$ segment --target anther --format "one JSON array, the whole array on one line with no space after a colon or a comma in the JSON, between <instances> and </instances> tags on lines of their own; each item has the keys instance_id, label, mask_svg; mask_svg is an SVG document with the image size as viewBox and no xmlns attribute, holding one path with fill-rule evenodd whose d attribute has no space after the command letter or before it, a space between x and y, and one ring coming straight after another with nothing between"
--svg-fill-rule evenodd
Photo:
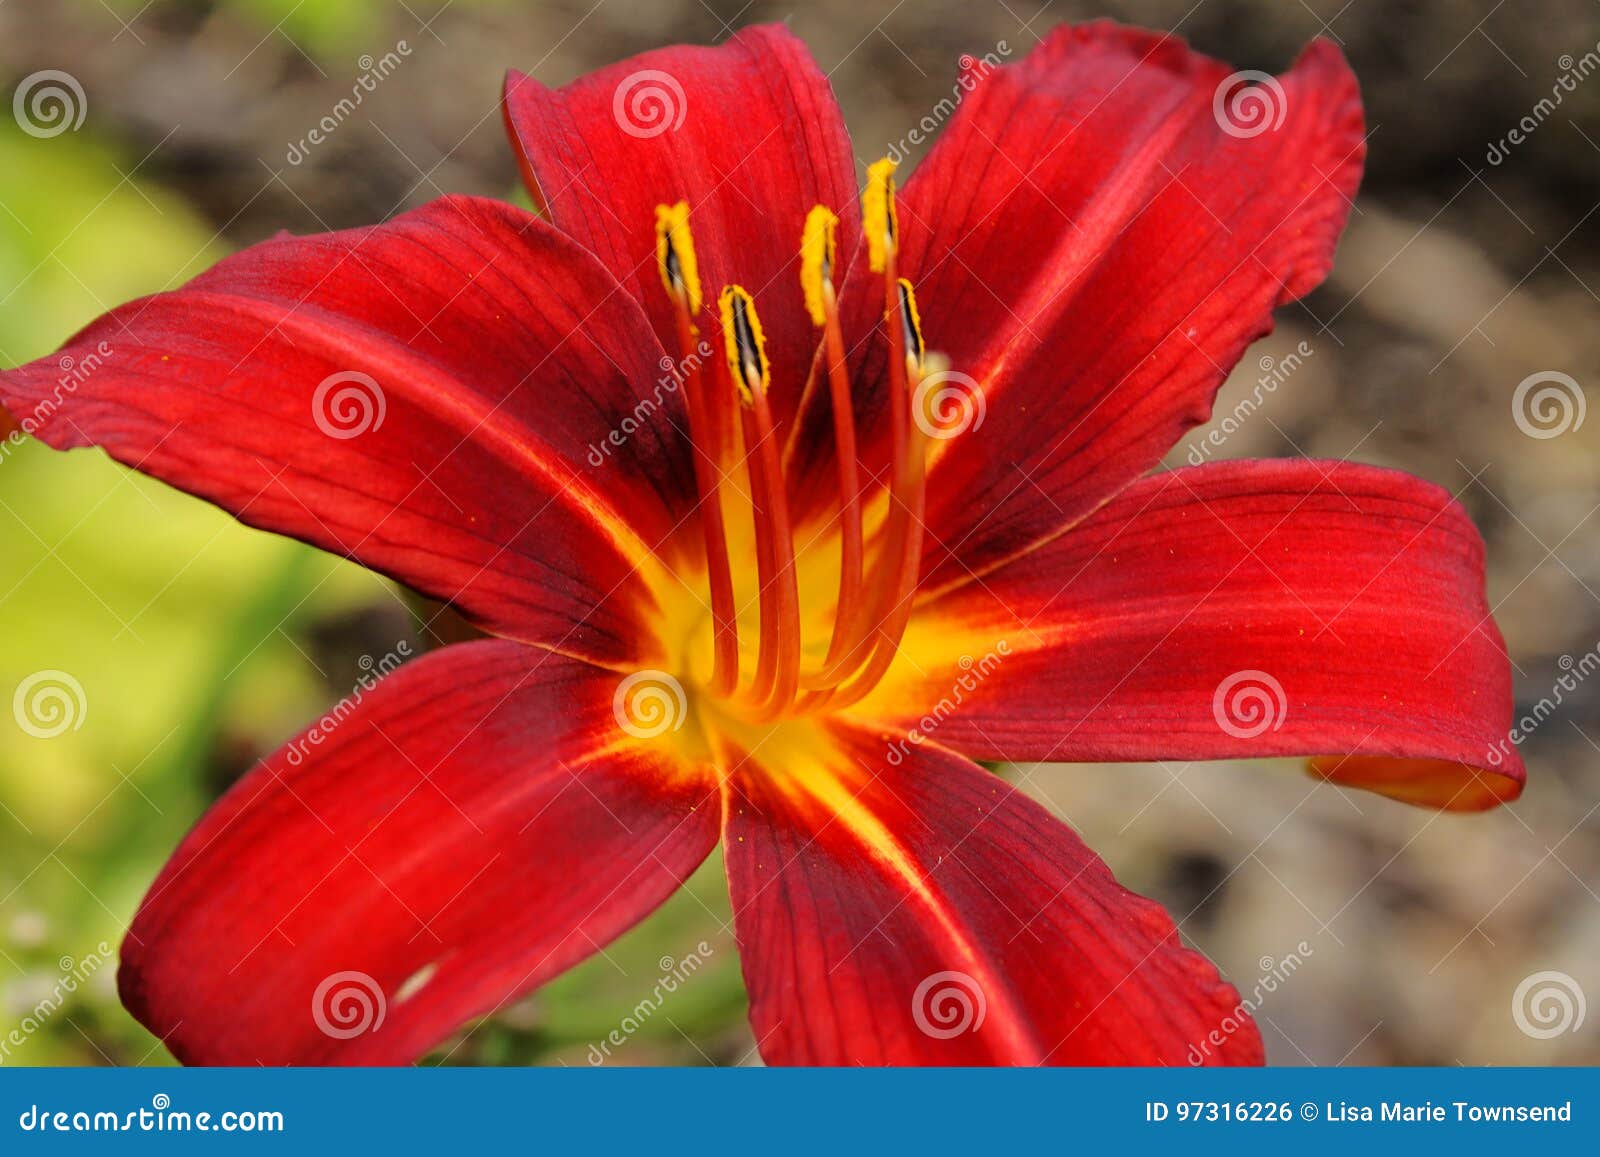
<instances>
[{"instance_id":1,"label":"anther","mask_svg":"<svg viewBox=\"0 0 1600 1157\"><path fill-rule=\"evenodd\" d=\"M729 370L742 401L747 408L753 405L758 394L764 395L770 383L770 367L765 350L764 336L750 294L739 285L726 286L718 298L724 335L724 348Z\"/></svg>"},{"instance_id":2,"label":"anther","mask_svg":"<svg viewBox=\"0 0 1600 1157\"><path fill-rule=\"evenodd\" d=\"M871 272L882 273L888 268L889 257L898 248L898 225L894 174L897 164L887 157L869 165L866 186L862 196L863 227L868 249L869 268Z\"/></svg>"},{"instance_id":3,"label":"anther","mask_svg":"<svg viewBox=\"0 0 1600 1157\"><path fill-rule=\"evenodd\" d=\"M688 223L689 207L687 202L680 200L672 206L658 205L655 210L656 220L658 270L664 287L670 296L683 302L691 316L699 313L703 301L696 257Z\"/></svg>"},{"instance_id":4,"label":"anther","mask_svg":"<svg viewBox=\"0 0 1600 1157\"><path fill-rule=\"evenodd\" d=\"M902 325L905 354L908 364L914 370L919 370L924 366L925 350L921 329L921 324L913 288L908 279L901 278L897 281L900 319Z\"/></svg>"},{"instance_id":5,"label":"anther","mask_svg":"<svg viewBox=\"0 0 1600 1157\"><path fill-rule=\"evenodd\" d=\"M824 294L832 289L837 243L836 237L838 220L835 214L823 205L817 205L811 209L805 221L800 254L800 277L806 308L814 324L823 328L827 323L827 305Z\"/></svg>"}]
</instances>

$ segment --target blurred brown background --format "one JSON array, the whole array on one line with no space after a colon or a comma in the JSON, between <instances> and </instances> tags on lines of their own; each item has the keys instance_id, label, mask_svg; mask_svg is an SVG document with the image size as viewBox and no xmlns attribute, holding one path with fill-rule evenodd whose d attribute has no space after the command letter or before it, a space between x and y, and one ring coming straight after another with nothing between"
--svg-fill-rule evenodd
<instances>
[{"instance_id":1,"label":"blurred brown background","mask_svg":"<svg viewBox=\"0 0 1600 1157\"><path fill-rule=\"evenodd\" d=\"M6 95L40 69L66 70L87 94L84 126L47 142L0 129L0 362L40 357L104 306L158 288L278 229L306 232L370 222L448 191L513 196L515 169L497 114L500 78L513 65L552 85L634 52L676 41L716 42L749 22L786 19L833 79L864 167L949 94L960 53L1019 56L1056 22L1106 15L1177 33L1238 67L1279 71L1317 34L1339 41L1363 82L1371 137L1368 174L1331 283L1285 315L1222 391L1218 419L1255 389L1263 358L1313 351L1212 456L1341 456L1416 472L1458 492L1490 542L1489 594L1516 665L1519 708L1531 710L1600 639L1600 420L1556 413L1542 428L1513 407L1517 385L1538 372L1567 374L1579 391L1600 381L1600 7L1590 0L1498 3L1361 0L1075 2L878 0L333 3L329 0L12 0L0 3L0 78ZM114 1002L109 959L61 991L119 932L150 877L208 800L247 765L351 687L362 655L383 655L414 628L399 600L378 582L235 527L196 504L81 455L47 455L30 446L0 470L0 685L47 666L82 672L91 692L84 726L48 748L25 736L0 739L0 1030L36 1021L8 1063L138 1063L166 1058ZM1600 1063L1600 1007L1576 1025L1576 1003L1600 997L1600 682L1568 690L1523 745L1530 787L1517 805L1486 816L1441 816L1314 785L1289 764L1035 768L1029 779L1133 888L1161 899L1246 996L1294 956L1294 975L1263 994L1258 1014L1273 1062L1285 1064ZM747 1064L753 1056L716 864L684 896L599 959L441 1052L450 1063L591 1063L591 1049L649 992L667 963L709 944L711 964L611 1052L610 1062ZM325 141L295 164L292 145L403 41L402 62ZM1535 996L1554 982L1573 1014L1548 1024ZM1205 435L1197 430L1172 456L1181 463Z\"/></svg>"}]
</instances>

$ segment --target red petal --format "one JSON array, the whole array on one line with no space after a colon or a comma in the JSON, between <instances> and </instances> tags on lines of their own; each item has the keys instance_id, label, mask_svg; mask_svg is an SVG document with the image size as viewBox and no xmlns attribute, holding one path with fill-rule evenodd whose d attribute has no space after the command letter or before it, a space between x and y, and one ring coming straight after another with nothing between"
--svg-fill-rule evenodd
<instances>
[{"instance_id":1,"label":"red petal","mask_svg":"<svg viewBox=\"0 0 1600 1157\"><path fill-rule=\"evenodd\" d=\"M797 261L805 214L819 202L839 214L841 240L858 232L854 163L849 138L830 86L802 43L780 24L745 28L717 48L671 47L629 58L555 91L518 72L508 74L504 116L532 195L556 224L592 250L647 309L667 349L676 351L675 324L656 269L654 206L687 199L706 301L729 282L741 283L755 295L774 375L773 405L781 414L791 411L805 380L817 341L799 290Z\"/></svg>"},{"instance_id":2,"label":"red petal","mask_svg":"<svg viewBox=\"0 0 1600 1157\"><path fill-rule=\"evenodd\" d=\"M1484 545L1461 508L1442 490L1407 475L1363 466L1305 461L1227 462L1143 479L1059 539L926 606L908 643L923 670L861 707L894 719L942 702L930 727L940 741L979 759L1094 761L1312 755L1328 778L1422 804L1456 810L1486 809L1520 794L1525 770L1507 739L1512 700L1508 659L1484 596ZM960 667L952 652L973 656Z\"/></svg>"},{"instance_id":3,"label":"red petal","mask_svg":"<svg viewBox=\"0 0 1600 1157\"><path fill-rule=\"evenodd\" d=\"M727 864L753 1028L768 1062L794 1064L1108 1064L1261 1063L1261 1043L1236 994L1201 955L1181 947L1172 923L1159 906L1124 890L1073 832L1007 783L948 751L841 724L804 742L764 744L731 778L725 833Z\"/></svg>"},{"instance_id":4,"label":"red petal","mask_svg":"<svg viewBox=\"0 0 1600 1157\"><path fill-rule=\"evenodd\" d=\"M690 509L694 496L677 395L653 390L662 353L642 314L591 257L548 226L510 205L449 197L375 228L265 242L227 260L179 290L130 303L98 320L55 356L0 376L0 402L55 448L97 444L119 460L228 509L248 524L300 537L457 604L483 626L500 633L612 659L642 659L638 607L650 598L633 569ZM622 451L594 456L648 394L666 410L637 425Z\"/></svg>"},{"instance_id":5,"label":"red petal","mask_svg":"<svg viewBox=\"0 0 1600 1157\"><path fill-rule=\"evenodd\" d=\"M643 743L620 747L611 704L618 676L572 660L502 640L451 646L408 664L253 770L199 823L152 886L124 941L119 985L127 1008L188 1064L402 1063L414 1059L470 1017L490 1013L596 950L666 899L706 856L717 839L716 785L708 770L678 763Z\"/></svg>"},{"instance_id":6,"label":"red petal","mask_svg":"<svg viewBox=\"0 0 1600 1157\"><path fill-rule=\"evenodd\" d=\"M1156 464L1186 428L1207 419L1216 389L1248 343L1270 330L1270 310L1311 290L1327 273L1365 158L1357 81L1334 46L1317 41L1287 74L1254 90L1283 123L1251 137L1226 132L1213 104L1221 91L1226 112L1231 68L1190 51L1176 38L1100 23L1056 29L1019 64L987 70L905 186L901 206L902 272L916 283L926 343L950 356L954 370L981 383L983 412L960 385L974 423L968 433L942 444L930 472L925 573L933 586L962 579L1061 529ZM859 262L845 291L855 332L876 323L882 293ZM882 457L881 389L866 392L863 441ZM872 342L857 365L861 382L882 383L882 342ZM827 430L820 413L806 423L808 437ZM827 391L814 392L819 412Z\"/></svg>"}]
</instances>

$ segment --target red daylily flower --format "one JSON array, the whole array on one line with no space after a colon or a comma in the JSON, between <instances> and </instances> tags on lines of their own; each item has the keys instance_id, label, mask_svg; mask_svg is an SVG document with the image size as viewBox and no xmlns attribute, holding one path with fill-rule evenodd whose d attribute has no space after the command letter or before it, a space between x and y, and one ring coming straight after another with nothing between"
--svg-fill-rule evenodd
<instances>
[{"instance_id":1,"label":"red daylily flower","mask_svg":"<svg viewBox=\"0 0 1600 1157\"><path fill-rule=\"evenodd\" d=\"M496 201L451 196L372 228L257 244L174 291L114 309L66 345L111 352L65 397L52 358L0 377L4 405L52 447L92 446L260 526L338 552L454 606L494 639L453 644L406 664L339 717L262 762L205 816L149 890L124 943L120 987L127 1007L188 1063L404 1062L589 955L654 909L722 842L753 1028L767 1061L790 1063L1258 1063L1262 1045L1237 996L1156 904L1127 892L1065 824L974 760L1089 761L1308 755L1315 775L1432 808L1483 809L1517 796L1524 770L1502 742L1510 714L1508 659L1485 602L1482 541L1447 493L1409 476L1342 462L1231 462L1148 475L1185 429L1205 420L1226 369L1328 270L1364 158L1357 84L1335 47L1320 41L1262 91L1273 123L1239 128L1220 99L1231 71L1169 37L1097 23L1057 29L1018 64L974 68L939 144L897 192L890 164L872 165L859 209L852 149L825 78L784 28L748 28L721 47L653 51L553 91L513 73L504 92L505 119L543 220ZM348 973L370 981L384 1014L349 1032L313 1004Z\"/></svg>"}]
</instances>

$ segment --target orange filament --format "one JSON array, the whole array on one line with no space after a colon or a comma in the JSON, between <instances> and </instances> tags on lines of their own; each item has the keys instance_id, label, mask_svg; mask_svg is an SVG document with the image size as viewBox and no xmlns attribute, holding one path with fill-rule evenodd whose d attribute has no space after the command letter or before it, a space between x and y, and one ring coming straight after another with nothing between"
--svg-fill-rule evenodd
<instances>
[{"instance_id":1,"label":"orange filament","mask_svg":"<svg viewBox=\"0 0 1600 1157\"><path fill-rule=\"evenodd\" d=\"M680 201L674 206L657 206L658 260L664 286L673 302L679 351L678 371L683 377L703 535L714 626L714 664L710 687L714 694L725 696L737 687L739 675L739 644L736 609L721 497L719 458L715 451L722 441L708 416L699 351L692 316L700 308L700 288L692 238L687 225L688 204ZM708 455L707 442L714 448Z\"/></svg>"},{"instance_id":2,"label":"orange filament","mask_svg":"<svg viewBox=\"0 0 1600 1157\"><path fill-rule=\"evenodd\" d=\"M832 693L825 693L813 704L838 710L864 698L884 675L893 661L910 618L921 559L925 497L927 435L912 418L912 394L920 380L923 346L911 284L897 277L895 247L891 239L884 256L884 318L889 340L890 408L892 449L890 507L883 535L883 545L870 583L875 599L872 611L873 631L853 647L843 674L849 677L864 659L866 665L852 680Z\"/></svg>"},{"instance_id":3,"label":"orange filament","mask_svg":"<svg viewBox=\"0 0 1600 1157\"><path fill-rule=\"evenodd\" d=\"M890 517L879 577L875 575L874 585L883 601L877 611L878 625L875 646L864 669L830 701L834 710L853 704L870 692L887 671L896 654L910 618L921 563L926 496L926 448L928 437L921 424L911 420L912 395L920 381L921 359L908 351L907 340L915 331L901 324L902 310L900 295L895 293L894 314L887 324L900 338L891 338L891 380L895 450ZM893 278L892 258L886 272Z\"/></svg>"},{"instance_id":4,"label":"orange filament","mask_svg":"<svg viewBox=\"0 0 1600 1157\"><path fill-rule=\"evenodd\" d=\"M729 285L720 294L727 368L743 403L746 459L753 495L754 527L758 551L758 576L761 592L760 615L761 627L756 679L751 693L758 719L774 718L788 708L797 690L801 648L798 587L793 540L779 450L767 396L770 374L761 327L751 296L741 286Z\"/></svg>"},{"instance_id":5,"label":"orange filament","mask_svg":"<svg viewBox=\"0 0 1600 1157\"><path fill-rule=\"evenodd\" d=\"M725 696L737 687L739 671L739 642L736 610L721 496L720 471L717 462L698 444L710 430L698 354L694 347L694 332L685 303L680 300L676 311L681 364L686 370L684 386L692 441L696 443L693 456L712 605L714 632L714 666L710 687L716 695Z\"/></svg>"},{"instance_id":6,"label":"orange filament","mask_svg":"<svg viewBox=\"0 0 1600 1157\"><path fill-rule=\"evenodd\" d=\"M892 166L882 162L872 167L862 209L874 271L883 274L883 328L889 348L890 467L887 514L871 545L864 538L864 494L845 344L833 281L836 217L820 205L808 216L801 256L801 280L807 311L822 332L837 461L840 569L829 645L818 670L802 672L801 592L782 456L770 400L771 370L753 297L739 285L726 285L718 297L724 355L709 380L702 374L694 346L699 287L685 205L657 209L658 250L663 284L676 309L678 343L687 369L684 379L711 598L714 662L706 691L753 721L767 721L810 710L845 708L867 695L893 664L911 616L923 551L928 433L912 414L913 396L925 369L923 345L912 286L899 278ZM724 504L722 463L742 458L747 476L756 570L758 631L754 670L741 681L737 604Z\"/></svg>"},{"instance_id":7,"label":"orange filament","mask_svg":"<svg viewBox=\"0 0 1600 1157\"><path fill-rule=\"evenodd\" d=\"M863 535L860 474L857 456L852 394L832 275L835 246L833 238L836 217L820 205L808 216L806 245L803 255L801 278L809 312L823 329L835 436L840 506L841 567L835 616L829 648L820 671L801 676L801 686L811 691L835 685L846 672L845 664L856 652L863 613ZM823 237L814 238L820 225Z\"/></svg>"},{"instance_id":8,"label":"orange filament","mask_svg":"<svg viewBox=\"0 0 1600 1157\"><path fill-rule=\"evenodd\" d=\"M766 655L770 638L775 656L775 669L770 692L759 705L758 718L771 719L783 713L793 701L798 683L801 653L801 638L798 589L793 542L777 441L764 388L757 391L746 430L753 436L753 454L759 458L760 488L766 508L766 518L758 509L756 521L758 542L764 534L771 540L766 552L771 570L760 575L763 590L775 586L773 630L764 619L762 624L761 655ZM753 482L757 467L751 466Z\"/></svg>"}]
</instances>

